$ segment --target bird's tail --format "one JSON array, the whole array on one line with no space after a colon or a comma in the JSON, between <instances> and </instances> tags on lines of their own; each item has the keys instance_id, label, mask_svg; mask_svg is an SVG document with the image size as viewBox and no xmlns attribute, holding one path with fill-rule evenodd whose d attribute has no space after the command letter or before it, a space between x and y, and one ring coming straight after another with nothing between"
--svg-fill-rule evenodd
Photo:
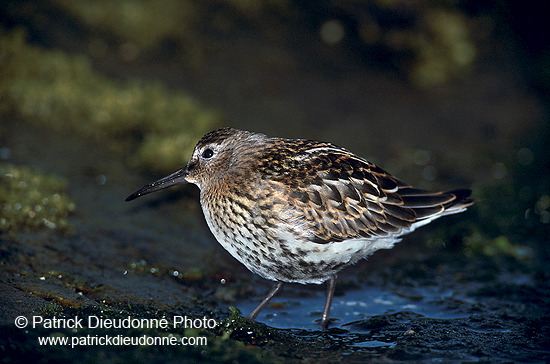
<instances>
[{"instance_id":1,"label":"bird's tail","mask_svg":"<svg viewBox=\"0 0 550 364\"><path fill-rule=\"evenodd\" d=\"M436 192L405 186L399 186L399 194L403 201L403 207L409 208L415 212L416 220L412 225L410 231L426 224L440 217L465 211L467 207L471 206L476 201L470 198L471 190L467 189L459 189L442 192Z\"/></svg>"}]
</instances>

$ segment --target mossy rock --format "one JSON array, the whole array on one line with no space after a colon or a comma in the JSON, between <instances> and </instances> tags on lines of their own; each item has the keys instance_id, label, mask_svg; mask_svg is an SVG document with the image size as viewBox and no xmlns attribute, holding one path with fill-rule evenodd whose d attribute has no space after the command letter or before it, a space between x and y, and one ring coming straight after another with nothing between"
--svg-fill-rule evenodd
<instances>
[{"instance_id":1,"label":"mossy rock","mask_svg":"<svg viewBox=\"0 0 550 364\"><path fill-rule=\"evenodd\" d=\"M0 164L0 207L2 211L0 219L0 230L9 232L42 229L48 229L67 232L71 229L67 218L75 209L75 205L65 191L68 183L63 179L54 175L42 174L25 167L15 166L11 164Z\"/></svg>"},{"instance_id":2,"label":"mossy rock","mask_svg":"<svg viewBox=\"0 0 550 364\"><path fill-rule=\"evenodd\" d=\"M191 153L195 143L203 134L219 125L221 118L216 111L201 106L196 99L181 91L172 92L161 85L135 81L115 82L94 71L88 58L71 55L62 52L42 49L25 43L23 32L7 33L0 31L0 77L3 81L0 85L0 115L6 115L69 133L75 132L85 137L91 137L112 150L123 154L138 167L162 173L181 167Z\"/></svg>"}]
</instances>

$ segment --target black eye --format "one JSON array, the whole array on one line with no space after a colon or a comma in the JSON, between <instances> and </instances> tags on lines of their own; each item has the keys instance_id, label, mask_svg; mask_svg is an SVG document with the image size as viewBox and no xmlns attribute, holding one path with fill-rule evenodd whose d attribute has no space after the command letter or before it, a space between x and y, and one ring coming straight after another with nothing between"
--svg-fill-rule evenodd
<instances>
[{"instance_id":1,"label":"black eye","mask_svg":"<svg viewBox=\"0 0 550 364\"><path fill-rule=\"evenodd\" d=\"M209 148L207 149L205 149L202 154L202 157L206 159L211 158L214 154L213 150Z\"/></svg>"}]
</instances>

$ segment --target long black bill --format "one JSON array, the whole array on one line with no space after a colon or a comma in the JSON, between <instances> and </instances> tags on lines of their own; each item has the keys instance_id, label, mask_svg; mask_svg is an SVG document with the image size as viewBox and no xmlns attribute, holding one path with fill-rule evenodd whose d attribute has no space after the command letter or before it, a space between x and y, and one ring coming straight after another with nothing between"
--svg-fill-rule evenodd
<instances>
[{"instance_id":1,"label":"long black bill","mask_svg":"<svg viewBox=\"0 0 550 364\"><path fill-rule=\"evenodd\" d=\"M168 176L150 184L146 185L139 190L134 193L126 198L126 201L130 201L147 194L164 189L169 187L187 182L186 179L188 172L187 168L183 168Z\"/></svg>"}]
</instances>

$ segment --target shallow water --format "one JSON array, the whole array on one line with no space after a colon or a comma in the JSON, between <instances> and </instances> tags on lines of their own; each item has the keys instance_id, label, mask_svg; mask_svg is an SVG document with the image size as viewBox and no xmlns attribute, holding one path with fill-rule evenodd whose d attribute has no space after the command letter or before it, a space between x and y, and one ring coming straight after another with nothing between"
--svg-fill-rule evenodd
<instances>
[{"instance_id":1,"label":"shallow water","mask_svg":"<svg viewBox=\"0 0 550 364\"><path fill-rule=\"evenodd\" d=\"M413 312L420 317L439 319L466 318L468 314L455 308L450 308L447 300L461 301L463 297L458 297L448 290L441 290L436 287L428 288L420 288L403 293L398 291L388 291L381 288L364 287L364 288L346 291L344 296L334 298L331 311L331 328L341 328L355 333L353 323L378 316L398 313L406 311ZM290 329L318 330L320 318L325 300L324 291L315 291L308 294L293 293L300 297L290 298L274 298L272 303L258 316L257 320L275 328ZM258 302L247 301L237 302L236 306L245 314L252 311ZM308 289L288 285L284 288L302 291Z\"/></svg>"}]
</instances>

